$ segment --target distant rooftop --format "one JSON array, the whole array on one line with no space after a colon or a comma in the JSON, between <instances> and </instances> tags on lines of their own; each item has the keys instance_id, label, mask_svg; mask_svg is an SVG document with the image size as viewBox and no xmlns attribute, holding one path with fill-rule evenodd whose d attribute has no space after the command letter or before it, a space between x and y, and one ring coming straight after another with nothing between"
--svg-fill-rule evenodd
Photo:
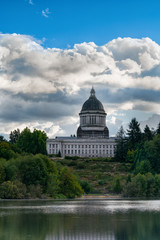
<instances>
[{"instance_id":1,"label":"distant rooftop","mask_svg":"<svg viewBox=\"0 0 160 240\"><path fill-rule=\"evenodd\" d=\"M68 136L62 137L64 136L59 136L57 137L56 135L55 139L77 139L77 137L75 136Z\"/></svg>"}]
</instances>

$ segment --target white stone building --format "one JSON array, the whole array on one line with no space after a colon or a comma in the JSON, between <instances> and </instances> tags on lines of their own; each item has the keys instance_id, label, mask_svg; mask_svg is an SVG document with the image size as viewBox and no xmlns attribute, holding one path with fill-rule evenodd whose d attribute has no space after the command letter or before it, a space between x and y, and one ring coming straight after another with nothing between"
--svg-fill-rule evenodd
<instances>
[{"instance_id":1,"label":"white stone building","mask_svg":"<svg viewBox=\"0 0 160 240\"><path fill-rule=\"evenodd\" d=\"M106 114L103 107L102 103L95 97L95 91L92 87L91 94L88 100L83 104L82 109L80 113L80 125L77 130L77 137L57 137L53 139L47 139L47 154L56 154L61 153L62 157L68 156L91 157L114 157L114 152L116 143L114 137L109 137L109 131L106 125Z\"/></svg>"}]
</instances>

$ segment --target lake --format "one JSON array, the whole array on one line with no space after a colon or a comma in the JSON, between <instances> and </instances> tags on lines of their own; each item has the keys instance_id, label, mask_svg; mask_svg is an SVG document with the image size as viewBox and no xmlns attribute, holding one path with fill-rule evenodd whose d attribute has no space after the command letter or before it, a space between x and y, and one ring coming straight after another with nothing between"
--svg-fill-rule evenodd
<instances>
[{"instance_id":1,"label":"lake","mask_svg":"<svg viewBox=\"0 0 160 240\"><path fill-rule=\"evenodd\" d=\"M72 200L68 201L42 200L34 200L0 201L0 240L107 240L156 240L160 239L160 200L122 200L90 199L88 200Z\"/></svg>"}]
</instances>

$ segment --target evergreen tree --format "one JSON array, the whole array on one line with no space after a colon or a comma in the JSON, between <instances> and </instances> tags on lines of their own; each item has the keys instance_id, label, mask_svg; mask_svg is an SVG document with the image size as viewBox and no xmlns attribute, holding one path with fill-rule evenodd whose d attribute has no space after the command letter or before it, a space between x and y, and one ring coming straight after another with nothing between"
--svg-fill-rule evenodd
<instances>
[{"instance_id":1,"label":"evergreen tree","mask_svg":"<svg viewBox=\"0 0 160 240\"><path fill-rule=\"evenodd\" d=\"M124 162L126 160L126 156L128 149L128 145L127 140L125 134L125 132L122 125L120 128L120 129L117 134L116 138L117 146L116 144L115 155L115 160L117 161Z\"/></svg>"},{"instance_id":2,"label":"evergreen tree","mask_svg":"<svg viewBox=\"0 0 160 240\"><path fill-rule=\"evenodd\" d=\"M159 122L156 132L158 134L160 134L160 122Z\"/></svg>"},{"instance_id":3,"label":"evergreen tree","mask_svg":"<svg viewBox=\"0 0 160 240\"><path fill-rule=\"evenodd\" d=\"M141 135L140 124L136 119L137 118L133 118L129 124L129 129L127 131L129 146L130 149L135 149L137 144L140 143L141 139Z\"/></svg>"},{"instance_id":4,"label":"evergreen tree","mask_svg":"<svg viewBox=\"0 0 160 240\"><path fill-rule=\"evenodd\" d=\"M14 132L11 131L9 138L10 138L10 142L13 144L15 144L17 142L18 138L20 135L20 130L18 129L16 130L12 131Z\"/></svg>"},{"instance_id":5,"label":"evergreen tree","mask_svg":"<svg viewBox=\"0 0 160 240\"><path fill-rule=\"evenodd\" d=\"M153 135L151 130L150 129L148 125L146 125L144 129L144 140L148 140L148 141L153 139Z\"/></svg>"}]
</instances>

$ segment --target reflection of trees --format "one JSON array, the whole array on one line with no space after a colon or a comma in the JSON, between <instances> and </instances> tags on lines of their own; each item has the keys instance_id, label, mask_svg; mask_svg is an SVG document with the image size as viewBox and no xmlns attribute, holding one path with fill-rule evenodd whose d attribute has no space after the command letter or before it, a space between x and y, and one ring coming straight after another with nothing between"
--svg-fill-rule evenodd
<instances>
[{"instance_id":1,"label":"reflection of trees","mask_svg":"<svg viewBox=\"0 0 160 240\"><path fill-rule=\"evenodd\" d=\"M8 209L0 211L0 240L47 240L57 240L82 239L89 240L87 239L97 240L101 239L130 240L144 240L157 240L158 236L160 236L160 230L159 226L160 218L160 213L134 211L132 210L124 212L109 213L101 211L92 211L95 213L87 212L81 212L81 208L77 211L73 213L53 213L48 209L41 211L37 209L30 210L32 209L22 209L16 210L12 209Z\"/></svg>"}]
</instances>

